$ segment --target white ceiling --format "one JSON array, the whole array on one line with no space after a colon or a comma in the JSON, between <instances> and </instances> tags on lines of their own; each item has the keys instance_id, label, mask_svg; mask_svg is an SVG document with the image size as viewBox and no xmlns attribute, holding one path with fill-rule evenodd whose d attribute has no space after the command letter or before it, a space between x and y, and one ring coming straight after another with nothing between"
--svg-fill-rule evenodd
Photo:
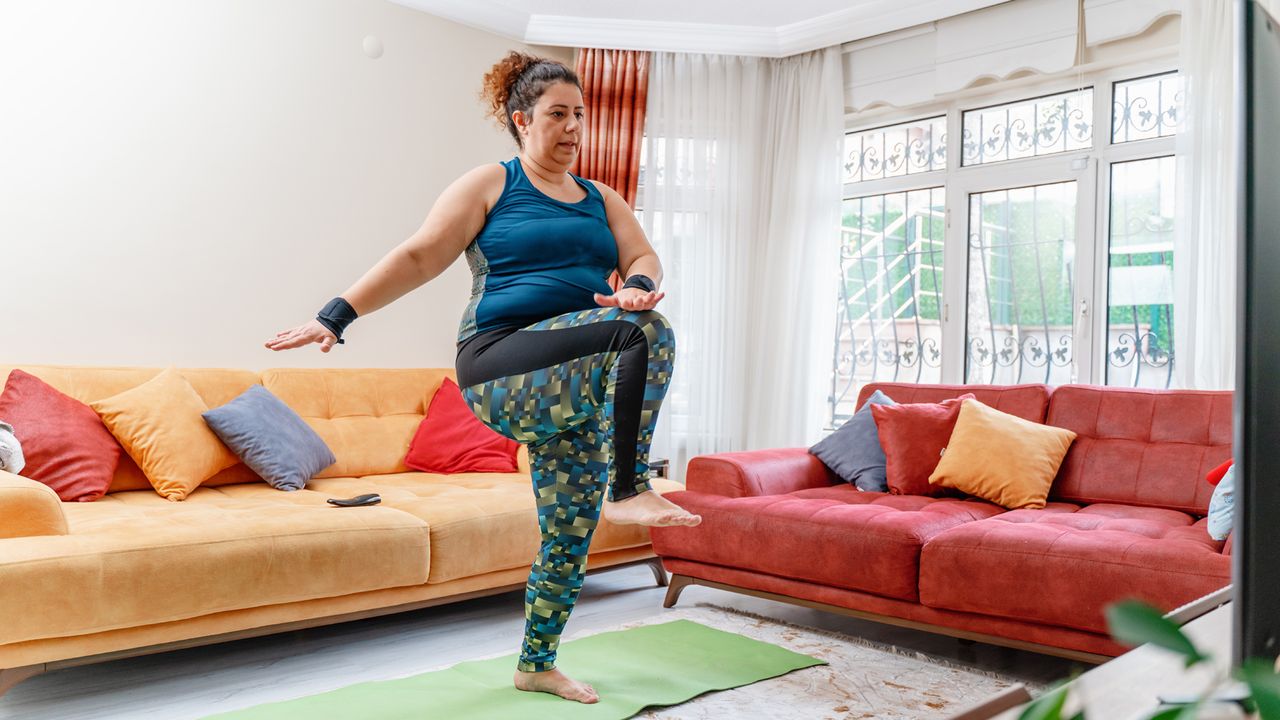
<instances>
[{"instance_id":1,"label":"white ceiling","mask_svg":"<svg viewBox=\"0 0 1280 720\"><path fill-rule=\"evenodd\" d=\"M895 31L1009 1L1003 0L768 0L390 0L400 4L528 43L560 46L757 55L775 57L785 56Z\"/></svg>"},{"instance_id":2,"label":"white ceiling","mask_svg":"<svg viewBox=\"0 0 1280 720\"><path fill-rule=\"evenodd\" d=\"M703 23L719 25L736 25L772 28L818 17L855 6L872 4L875 0L790 0L786 2L746 2L731 0L645 0L641 2L630 0L500 0L496 3L533 15L542 15L668 22Z\"/></svg>"}]
</instances>

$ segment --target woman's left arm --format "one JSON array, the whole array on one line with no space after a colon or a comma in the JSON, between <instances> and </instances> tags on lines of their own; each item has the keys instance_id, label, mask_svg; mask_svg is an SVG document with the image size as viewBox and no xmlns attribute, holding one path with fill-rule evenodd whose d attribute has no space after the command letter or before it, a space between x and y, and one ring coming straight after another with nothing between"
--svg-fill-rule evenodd
<instances>
[{"instance_id":1,"label":"woman's left arm","mask_svg":"<svg viewBox=\"0 0 1280 720\"><path fill-rule=\"evenodd\" d=\"M607 222L616 241L618 252L618 270L624 281L633 275L644 275L653 281L655 290L649 293L636 288L623 288L611 296L596 295L596 302L602 305L617 306L630 310L651 310L666 294L656 291L661 284L663 275L661 263L656 253L648 241L641 226L632 209L620 195L606 184L592 180L603 196L605 202Z\"/></svg>"}]
</instances>

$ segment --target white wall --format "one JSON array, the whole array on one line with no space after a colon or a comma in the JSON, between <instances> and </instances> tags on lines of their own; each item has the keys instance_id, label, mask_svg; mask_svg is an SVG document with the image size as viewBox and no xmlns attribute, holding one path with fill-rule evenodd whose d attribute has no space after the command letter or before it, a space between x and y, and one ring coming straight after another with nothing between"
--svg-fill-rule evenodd
<instances>
[{"instance_id":1,"label":"white wall","mask_svg":"<svg viewBox=\"0 0 1280 720\"><path fill-rule=\"evenodd\" d=\"M451 180L475 165L510 158L516 146L484 113L477 96L483 73L516 42L380 0L16 0L0 3L0 362L199 367L451 367L458 321L469 294L470 275L462 258L438 279L356 323L346 332L347 343L324 355L316 346L276 354L261 346L275 331L304 322L419 226L436 197ZM381 38L385 54L372 60L361 49L367 34ZM533 48L569 62L568 49Z\"/></svg>"}]
</instances>

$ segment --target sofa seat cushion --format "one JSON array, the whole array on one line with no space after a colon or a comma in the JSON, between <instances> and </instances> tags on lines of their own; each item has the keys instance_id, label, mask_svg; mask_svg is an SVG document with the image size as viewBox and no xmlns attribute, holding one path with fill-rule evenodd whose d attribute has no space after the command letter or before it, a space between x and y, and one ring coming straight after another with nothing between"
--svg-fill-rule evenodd
<instances>
[{"instance_id":1,"label":"sofa seat cushion","mask_svg":"<svg viewBox=\"0 0 1280 720\"><path fill-rule=\"evenodd\" d=\"M522 473L468 473L444 475L409 472L358 478L326 478L313 480L307 488L328 497L350 497L369 492L380 493L383 507L394 508L422 519L429 526L431 555L429 583L439 583L489 572L531 565L541 543L535 499L530 476ZM648 528L636 525L613 525L601 520L592 539L590 553L650 544ZM659 478L651 483L654 489L664 494L683 487L672 481Z\"/></svg>"},{"instance_id":2,"label":"sofa seat cushion","mask_svg":"<svg viewBox=\"0 0 1280 720\"><path fill-rule=\"evenodd\" d=\"M1042 510L1021 509L957 527L935 536L924 546L920 566L920 601L930 607L1038 622L1106 634L1105 606L1121 600L1135 598L1169 610L1230 583L1230 557L1222 554L1222 544L1208 537L1205 521L1179 511L1114 504L1078 505L1052 502Z\"/></svg>"},{"instance_id":3,"label":"sofa seat cushion","mask_svg":"<svg viewBox=\"0 0 1280 720\"><path fill-rule=\"evenodd\" d=\"M859 491L853 486L843 484L807 489L779 495L733 498L689 491L672 494L669 499L703 518L697 527L652 528L655 551L660 555L755 571L908 600L916 600L919 559L922 544L943 531L997 515L1002 508L980 500L934 498Z\"/></svg>"},{"instance_id":4,"label":"sofa seat cushion","mask_svg":"<svg viewBox=\"0 0 1280 720\"><path fill-rule=\"evenodd\" d=\"M13 538L0 541L0 615L11 620L0 624L0 644L83 634L164 622L231 610L308 600L425 583L428 572L428 529L421 519L391 508L338 509L326 504L323 497L310 491L280 492L262 483L197 489L182 503L169 502L151 490L112 493L93 503L64 503L69 532L60 536Z\"/></svg>"}]
</instances>

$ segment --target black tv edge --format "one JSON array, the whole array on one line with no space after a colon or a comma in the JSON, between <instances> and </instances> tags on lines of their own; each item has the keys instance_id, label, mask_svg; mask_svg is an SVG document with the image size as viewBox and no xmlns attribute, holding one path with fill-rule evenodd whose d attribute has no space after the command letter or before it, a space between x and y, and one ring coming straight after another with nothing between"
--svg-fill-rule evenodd
<instances>
[{"instance_id":1,"label":"black tv edge","mask_svg":"<svg viewBox=\"0 0 1280 720\"><path fill-rule=\"evenodd\" d=\"M1247 658L1275 659L1280 652L1280 26L1256 0L1237 0L1237 157L1239 161L1239 213L1237 378L1234 399L1234 446L1237 506L1233 552L1234 614L1233 660L1237 665Z\"/></svg>"}]
</instances>

